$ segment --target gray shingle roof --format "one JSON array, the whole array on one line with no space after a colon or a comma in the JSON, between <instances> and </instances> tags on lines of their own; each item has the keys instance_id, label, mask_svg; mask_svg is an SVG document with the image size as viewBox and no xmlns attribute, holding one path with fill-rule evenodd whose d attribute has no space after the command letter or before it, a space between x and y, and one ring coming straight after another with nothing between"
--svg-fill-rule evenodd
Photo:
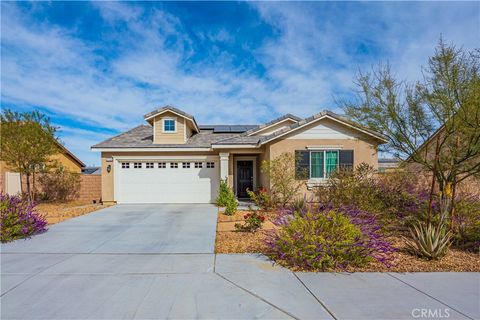
<instances>
[{"instance_id":1,"label":"gray shingle roof","mask_svg":"<svg viewBox=\"0 0 480 320\"><path fill-rule=\"evenodd\" d=\"M150 125L140 125L128 131L118 135L92 146L94 148L156 148L160 147L171 148L210 148L212 144L221 145L229 145L262 144L299 127L309 123L326 115L338 120L349 124L370 134L380 140L386 140L386 137L380 134L362 126L342 116L329 111L323 111L305 119L301 119L292 115L288 114L269 122L269 123L249 128L247 131L239 132L241 130L233 125L206 125L202 126L200 132L193 135L187 140L185 144L153 144L153 127ZM285 128L277 131L269 135L263 136L249 136L248 133L250 133L280 121L287 118L291 118L299 121ZM158 109L150 114L168 109L185 115L191 117L191 116L173 107L168 106L163 108ZM247 127L247 125L239 125L239 127ZM224 129L218 127L230 127Z\"/></svg>"},{"instance_id":2,"label":"gray shingle roof","mask_svg":"<svg viewBox=\"0 0 480 320\"><path fill-rule=\"evenodd\" d=\"M215 133L207 131L198 133L189 138L185 144L153 144L153 127L149 125L140 125L128 131L106 140L93 146L93 148L147 148L152 147L189 148L210 147L212 143L238 135L238 134Z\"/></svg>"},{"instance_id":3,"label":"gray shingle roof","mask_svg":"<svg viewBox=\"0 0 480 320\"><path fill-rule=\"evenodd\" d=\"M282 116L264 124L258 125L254 128L252 128L244 133L244 135L249 135L254 133L262 129L271 125L276 124L276 123L289 118L294 120L297 121L297 122L302 120L302 119L289 113Z\"/></svg>"}]
</instances>

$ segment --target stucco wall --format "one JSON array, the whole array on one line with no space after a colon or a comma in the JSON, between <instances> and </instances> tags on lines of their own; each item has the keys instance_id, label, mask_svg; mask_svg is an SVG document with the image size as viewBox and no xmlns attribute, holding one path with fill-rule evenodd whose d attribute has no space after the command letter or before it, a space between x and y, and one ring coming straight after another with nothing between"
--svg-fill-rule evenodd
<instances>
[{"instance_id":1,"label":"stucco wall","mask_svg":"<svg viewBox=\"0 0 480 320\"><path fill-rule=\"evenodd\" d=\"M67 154L62 153L58 153L50 157L51 161L58 161L58 163L64 166L68 171L73 172L80 173L81 171L81 166L75 161ZM6 165L4 161L0 161L0 172L3 172L2 173L6 171L14 172L14 170L9 169Z\"/></svg>"},{"instance_id":2,"label":"stucco wall","mask_svg":"<svg viewBox=\"0 0 480 320\"><path fill-rule=\"evenodd\" d=\"M51 157L52 161L57 161L67 170L71 172L73 172L80 173L82 168L81 167L78 163L71 158L68 154L64 154L61 153L54 155Z\"/></svg>"},{"instance_id":3,"label":"stucco wall","mask_svg":"<svg viewBox=\"0 0 480 320\"><path fill-rule=\"evenodd\" d=\"M347 139L338 140L334 139L323 140L303 139L282 139L274 142L267 146L268 151L264 154L267 159L273 159L285 152L288 152L294 154L295 150L306 150L307 146L316 146L320 145L325 146L340 146L344 149L349 150L354 150L354 167L362 163L366 163L377 169L378 165L378 157L376 143L372 141L367 141L356 139L347 140ZM313 197L313 192L307 188L307 181L301 181L302 187L298 196L307 195L307 197ZM266 177L262 177L262 185L269 188L269 182Z\"/></svg>"}]
</instances>

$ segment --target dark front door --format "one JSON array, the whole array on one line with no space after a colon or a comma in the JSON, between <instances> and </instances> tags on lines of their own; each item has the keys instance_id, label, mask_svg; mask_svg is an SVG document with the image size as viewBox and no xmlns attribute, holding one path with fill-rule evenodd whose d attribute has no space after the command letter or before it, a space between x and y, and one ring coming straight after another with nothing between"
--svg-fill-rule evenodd
<instances>
[{"instance_id":1,"label":"dark front door","mask_svg":"<svg viewBox=\"0 0 480 320\"><path fill-rule=\"evenodd\" d=\"M253 161L237 161L237 198L248 198L247 190L253 190Z\"/></svg>"}]
</instances>

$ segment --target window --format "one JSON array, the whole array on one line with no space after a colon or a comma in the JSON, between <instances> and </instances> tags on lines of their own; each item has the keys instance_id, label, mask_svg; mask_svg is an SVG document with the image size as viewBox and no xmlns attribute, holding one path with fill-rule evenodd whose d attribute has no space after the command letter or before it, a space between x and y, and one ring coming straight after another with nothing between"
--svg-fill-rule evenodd
<instances>
[{"instance_id":1,"label":"window","mask_svg":"<svg viewBox=\"0 0 480 320\"><path fill-rule=\"evenodd\" d=\"M195 168L203 168L203 162L195 162L194 165Z\"/></svg>"},{"instance_id":2,"label":"window","mask_svg":"<svg viewBox=\"0 0 480 320\"><path fill-rule=\"evenodd\" d=\"M166 168L166 163L164 162L159 162L158 164L158 168Z\"/></svg>"},{"instance_id":3,"label":"window","mask_svg":"<svg viewBox=\"0 0 480 320\"><path fill-rule=\"evenodd\" d=\"M333 172L339 168L343 170L351 170L353 167L353 150L318 150L313 151L305 150L295 150L296 180L315 179L321 179L328 178Z\"/></svg>"},{"instance_id":4,"label":"window","mask_svg":"<svg viewBox=\"0 0 480 320\"><path fill-rule=\"evenodd\" d=\"M121 165L122 169L126 169L130 168L130 163L126 163L122 162Z\"/></svg>"},{"instance_id":5,"label":"window","mask_svg":"<svg viewBox=\"0 0 480 320\"><path fill-rule=\"evenodd\" d=\"M190 168L190 163L188 162L183 162L182 164L182 168Z\"/></svg>"},{"instance_id":6,"label":"window","mask_svg":"<svg viewBox=\"0 0 480 320\"><path fill-rule=\"evenodd\" d=\"M174 119L164 119L163 122L164 128L163 126L163 131L166 132L176 132L176 124Z\"/></svg>"},{"instance_id":7,"label":"window","mask_svg":"<svg viewBox=\"0 0 480 320\"><path fill-rule=\"evenodd\" d=\"M135 162L134 164L134 168L142 168L142 163L138 162Z\"/></svg>"},{"instance_id":8,"label":"window","mask_svg":"<svg viewBox=\"0 0 480 320\"><path fill-rule=\"evenodd\" d=\"M328 150L326 151L314 151L310 152L310 178L328 178L331 173L335 171L338 167L338 150Z\"/></svg>"},{"instance_id":9,"label":"window","mask_svg":"<svg viewBox=\"0 0 480 320\"><path fill-rule=\"evenodd\" d=\"M146 168L154 168L154 163L146 163Z\"/></svg>"},{"instance_id":10,"label":"window","mask_svg":"<svg viewBox=\"0 0 480 320\"><path fill-rule=\"evenodd\" d=\"M323 151L321 152L311 152L310 155L310 178L323 178L324 176L324 153Z\"/></svg>"},{"instance_id":11,"label":"window","mask_svg":"<svg viewBox=\"0 0 480 320\"><path fill-rule=\"evenodd\" d=\"M215 167L214 162L207 162L206 164L206 168L214 168Z\"/></svg>"},{"instance_id":12,"label":"window","mask_svg":"<svg viewBox=\"0 0 480 320\"><path fill-rule=\"evenodd\" d=\"M171 162L170 164L170 168L178 168L178 163L176 162Z\"/></svg>"}]
</instances>

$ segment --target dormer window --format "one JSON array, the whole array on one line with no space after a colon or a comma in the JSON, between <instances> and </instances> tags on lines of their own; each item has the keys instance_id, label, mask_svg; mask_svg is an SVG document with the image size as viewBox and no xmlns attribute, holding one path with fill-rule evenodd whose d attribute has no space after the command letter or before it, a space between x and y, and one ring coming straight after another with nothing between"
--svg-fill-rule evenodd
<instances>
[{"instance_id":1,"label":"dormer window","mask_svg":"<svg viewBox=\"0 0 480 320\"><path fill-rule=\"evenodd\" d=\"M163 132L172 133L176 132L176 121L173 119L163 119Z\"/></svg>"}]
</instances>

